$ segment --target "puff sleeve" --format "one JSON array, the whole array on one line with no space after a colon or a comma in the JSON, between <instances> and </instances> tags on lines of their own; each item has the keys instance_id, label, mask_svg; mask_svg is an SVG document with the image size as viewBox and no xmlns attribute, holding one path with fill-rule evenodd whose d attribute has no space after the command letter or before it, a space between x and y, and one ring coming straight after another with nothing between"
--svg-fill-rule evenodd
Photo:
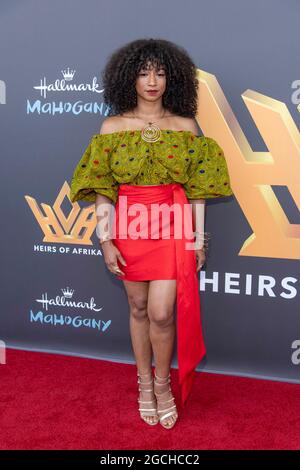
<instances>
[{"instance_id":1,"label":"puff sleeve","mask_svg":"<svg viewBox=\"0 0 300 470\"><path fill-rule=\"evenodd\" d=\"M201 199L221 197L233 195L226 161L223 150L213 138L202 136L193 136L193 139L188 142L188 154L190 157L190 163L187 171L188 177L188 181L183 185L187 198L192 199Z\"/></svg>"},{"instance_id":2,"label":"puff sleeve","mask_svg":"<svg viewBox=\"0 0 300 470\"><path fill-rule=\"evenodd\" d=\"M80 160L74 170L71 182L70 191L69 195L72 202L79 200L84 200L90 202L95 202L96 198L96 194L101 194L106 196L116 203L118 192L118 183L114 178L110 165L111 155L113 148L113 138L114 134L96 134L91 139Z\"/></svg>"}]
</instances>

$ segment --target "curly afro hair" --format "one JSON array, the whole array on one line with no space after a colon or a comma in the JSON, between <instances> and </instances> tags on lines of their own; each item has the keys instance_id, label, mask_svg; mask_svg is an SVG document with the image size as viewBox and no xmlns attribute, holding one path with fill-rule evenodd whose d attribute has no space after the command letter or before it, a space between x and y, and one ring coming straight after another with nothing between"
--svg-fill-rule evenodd
<instances>
[{"instance_id":1,"label":"curly afro hair","mask_svg":"<svg viewBox=\"0 0 300 470\"><path fill-rule=\"evenodd\" d=\"M162 104L165 109L176 115L194 118L197 112L197 97L198 81L196 77L196 67L189 55L185 49L173 43L163 39L146 38L133 41L126 44L114 52L108 59L108 61L102 73L102 79L104 90L103 98L105 103L110 108L109 115L114 115L121 114L134 109L137 105L136 80L141 69L146 69L150 63L157 70L164 68L166 75L166 89L162 97Z\"/></svg>"}]
</instances>

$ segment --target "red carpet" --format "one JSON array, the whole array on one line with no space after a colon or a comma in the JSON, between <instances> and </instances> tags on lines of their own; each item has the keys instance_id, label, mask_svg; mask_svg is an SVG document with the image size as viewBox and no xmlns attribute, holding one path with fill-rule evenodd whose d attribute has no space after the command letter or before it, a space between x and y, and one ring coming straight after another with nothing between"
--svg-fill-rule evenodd
<instances>
[{"instance_id":1,"label":"red carpet","mask_svg":"<svg viewBox=\"0 0 300 470\"><path fill-rule=\"evenodd\" d=\"M172 430L164 430L161 425L150 427L139 418L137 400L136 367L132 365L43 353L30 352L7 349L7 365L1 365L0 415L1 419L0 449L94 449L98 450L127 449L165 450L176 449L300 449L300 385L279 382L204 373L197 374L194 387L185 409L180 413L178 422ZM174 396L178 399L177 369L171 369Z\"/></svg>"}]
</instances>

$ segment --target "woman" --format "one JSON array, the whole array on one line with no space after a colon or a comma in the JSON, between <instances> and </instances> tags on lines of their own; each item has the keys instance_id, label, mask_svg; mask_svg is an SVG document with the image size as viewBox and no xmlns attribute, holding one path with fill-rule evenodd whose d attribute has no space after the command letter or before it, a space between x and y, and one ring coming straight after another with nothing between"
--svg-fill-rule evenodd
<instances>
[{"instance_id":1,"label":"woman","mask_svg":"<svg viewBox=\"0 0 300 470\"><path fill-rule=\"evenodd\" d=\"M173 306L177 305L177 329L179 380L181 387L181 403L183 407L191 390L195 368L206 352L201 328L199 291L197 273L204 264L207 238L204 228L205 199L232 195L226 161L222 150L213 138L198 136L196 121L198 84L195 65L185 50L168 41L160 39L140 39L127 44L112 54L103 72L104 100L110 107L111 116L105 119L98 134L94 134L73 174L70 196L72 202L82 199L96 203L97 230L106 266L118 279L122 280L127 293L130 312L130 333L137 366L139 389L138 401L141 418L150 425L160 424L167 429L172 428L179 416L170 384L170 370L176 327ZM168 239L164 237L161 220L156 214L156 235L142 236L136 232L134 238L128 233L132 215L130 210L137 204L142 205L144 215L152 215L154 203L164 204L169 208L175 203L183 211L188 205L187 224L171 215L168 224L170 230ZM177 227L184 229L179 239L174 234ZM186 249L187 241L197 241L193 248ZM154 381L152 374L152 352L155 360ZM120 229L120 221L128 223L125 230ZM150 229L149 217L145 226ZM128 207L122 206L125 198Z\"/></svg>"}]
</instances>

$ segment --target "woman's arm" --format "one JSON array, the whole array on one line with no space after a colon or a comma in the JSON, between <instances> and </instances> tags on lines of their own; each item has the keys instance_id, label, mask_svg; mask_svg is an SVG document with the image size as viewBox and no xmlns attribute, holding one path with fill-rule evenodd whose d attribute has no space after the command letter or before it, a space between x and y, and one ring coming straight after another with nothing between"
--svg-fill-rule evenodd
<instances>
[{"instance_id":1,"label":"woman's arm","mask_svg":"<svg viewBox=\"0 0 300 470\"><path fill-rule=\"evenodd\" d=\"M127 264L119 250L112 241L114 234L113 227L114 229L115 207L114 202L109 198L101 194L97 194L96 197L95 205L97 224L96 232L103 251L105 262L108 268L113 274L124 275L124 272L119 267L117 261L119 260L123 265Z\"/></svg>"},{"instance_id":2,"label":"woman's arm","mask_svg":"<svg viewBox=\"0 0 300 470\"><path fill-rule=\"evenodd\" d=\"M97 222L96 233L99 239L99 243L104 243L106 244L111 243L111 239L113 235L112 231L114 219L115 211L115 207L113 201L108 197L101 194L97 194L95 204L95 210Z\"/></svg>"},{"instance_id":3,"label":"woman's arm","mask_svg":"<svg viewBox=\"0 0 300 470\"><path fill-rule=\"evenodd\" d=\"M194 230L196 233L196 249L200 249L204 248L204 237L205 215L205 199L188 199L192 207Z\"/></svg>"}]
</instances>

